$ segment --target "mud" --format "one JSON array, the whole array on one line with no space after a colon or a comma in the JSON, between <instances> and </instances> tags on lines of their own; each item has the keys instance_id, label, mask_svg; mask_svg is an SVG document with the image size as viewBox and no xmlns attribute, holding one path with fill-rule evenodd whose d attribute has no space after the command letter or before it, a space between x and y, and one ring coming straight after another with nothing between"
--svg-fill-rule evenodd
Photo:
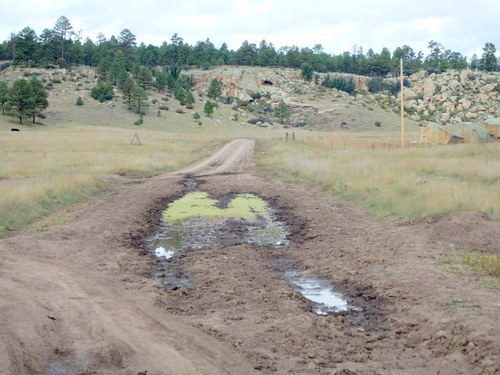
<instances>
[{"instance_id":1,"label":"mud","mask_svg":"<svg viewBox=\"0 0 500 375\"><path fill-rule=\"evenodd\" d=\"M491 279L483 278L464 267L460 273L451 272L439 259L454 246L454 253L486 245L490 253L499 247L498 224L473 215L468 227L482 236L469 238L461 233L457 215L440 221L440 234L433 223L411 223L397 219L376 221L365 212L325 194L320 189L287 184L253 175L252 141L238 140L229 144L209 158L177 174L158 176L132 184L128 178L114 178L121 183L111 191L74 210L70 220L40 233L27 230L0 241L0 362L4 374L41 374L45 371L79 371L86 374L129 375L144 372L150 374L359 374L441 374L499 374L500 352L498 344L500 337L498 291L489 287ZM211 246L178 253L164 262L178 273L174 279L188 278L192 287L168 289L150 277L162 262L142 240L160 229L162 212L169 203L185 195L185 173L205 180L193 189L206 192L216 200L232 199L235 194L255 194L271 204L278 220L286 224L290 245L275 248L228 241L224 247ZM313 313L314 306L288 282L277 259L291 259L287 267L326 281L346 297L347 303L361 310L322 316ZM458 228L455 236L447 236L446 227ZM246 233L234 223L237 233Z\"/></svg>"}]
</instances>

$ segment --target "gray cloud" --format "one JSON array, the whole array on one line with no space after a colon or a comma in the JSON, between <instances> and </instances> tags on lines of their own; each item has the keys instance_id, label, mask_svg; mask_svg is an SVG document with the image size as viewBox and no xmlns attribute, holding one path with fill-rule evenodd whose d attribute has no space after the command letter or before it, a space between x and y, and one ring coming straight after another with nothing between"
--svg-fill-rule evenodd
<instances>
[{"instance_id":1,"label":"gray cloud","mask_svg":"<svg viewBox=\"0 0 500 375\"><path fill-rule=\"evenodd\" d=\"M107 36L117 35L126 27L136 34L139 42L159 44L177 33L190 43L209 38L217 47L226 41L230 48L237 49L244 39L257 44L264 39L276 46L293 45L312 47L316 43L322 44L326 52L337 54L350 49L355 45L380 51L384 47L394 50L397 46L410 45L416 50L426 50L428 41L436 40L447 48L467 54L480 53L485 42L492 42L500 48L500 32L498 26L498 15L500 11L500 2L491 0L466 1L460 0L423 0L419 2L404 0L397 1L387 0L370 1L366 0L316 0L312 1L282 0L233 0L168 1L148 0L135 1L99 0L0 0L2 19L0 27L0 40L6 40L11 32L17 32L27 25L39 33L43 28L52 27L59 16L64 15L69 18L77 30L82 29L82 35L93 38L101 31Z\"/></svg>"}]
</instances>

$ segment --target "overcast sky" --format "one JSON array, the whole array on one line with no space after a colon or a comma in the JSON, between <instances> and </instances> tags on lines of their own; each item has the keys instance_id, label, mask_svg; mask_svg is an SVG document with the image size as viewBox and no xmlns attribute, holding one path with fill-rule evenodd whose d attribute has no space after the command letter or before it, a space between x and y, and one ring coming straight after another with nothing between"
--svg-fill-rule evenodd
<instances>
[{"instance_id":1,"label":"overcast sky","mask_svg":"<svg viewBox=\"0 0 500 375\"><path fill-rule=\"evenodd\" d=\"M177 32L188 43L193 44L208 37L218 47L225 41L231 49L237 49L244 40L257 44L264 39L278 47L286 45L297 45L301 47L312 47L319 42L326 52L336 54L346 51L352 51L354 45L379 52L385 46L392 51L398 46L406 44L427 54L427 44L431 39L442 43L446 48L460 52L470 57L473 53L481 54L485 42L492 42L500 50L500 0L494 0L341 0L200 0L196 1L178 0L0 0L0 40L7 40L11 32L19 32L24 26L31 26L38 34L45 28L52 28L59 16L63 15L69 18L75 30L82 30L82 36L94 39L99 32L103 32L106 36L117 35L126 27L137 36L137 41L159 45Z\"/></svg>"}]
</instances>

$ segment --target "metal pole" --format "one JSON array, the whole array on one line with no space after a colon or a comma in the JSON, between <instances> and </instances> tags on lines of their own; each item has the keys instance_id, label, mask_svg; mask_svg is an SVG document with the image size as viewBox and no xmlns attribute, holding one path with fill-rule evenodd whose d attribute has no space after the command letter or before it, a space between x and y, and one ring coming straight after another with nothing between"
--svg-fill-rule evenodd
<instances>
[{"instance_id":1,"label":"metal pole","mask_svg":"<svg viewBox=\"0 0 500 375\"><path fill-rule=\"evenodd\" d=\"M401 57L400 62L400 87L401 107L400 111L401 113L401 147L404 147L405 142L404 135L404 105L403 84L403 60Z\"/></svg>"}]
</instances>

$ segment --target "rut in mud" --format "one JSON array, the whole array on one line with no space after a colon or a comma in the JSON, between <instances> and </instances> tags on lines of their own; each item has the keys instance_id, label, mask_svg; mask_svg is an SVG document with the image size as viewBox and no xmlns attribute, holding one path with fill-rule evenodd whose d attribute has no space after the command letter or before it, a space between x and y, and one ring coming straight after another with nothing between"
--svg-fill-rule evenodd
<instances>
[{"instance_id":1,"label":"rut in mud","mask_svg":"<svg viewBox=\"0 0 500 375\"><path fill-rule=\"evenodd\" d=\"M112 177L121 184L102 196L93 198L43 233L27 230L0 241L0 361L4 374L81 374L131 375L147 371L148 375L179 374L481 374L499 374L498 294L472 273L451 273L437 260L451 252L474 248L473 238L448 238L442 230L436 235L437 226L446 225L446 220L409 222L400 220L374 221L362 211L324 194L319 189L287 184L253 175L253 141L236 139L205 160L174 174L140 179ZM205 246L170 252L164 246L161 260L142 240L160 230L162 213L169 204L189 193L184 184L186 178L200 181L196 189L221 202L214 207L223 210L239 194L251 194L264 200L272 209L273 219L285 225L287 246L258 246L245 240L251 230L230 218L222 246L217 239ZM355 309L321 316L314 313L315 305L301 294L302 276L309 276L320 290L334 286ZM499 251L500 235L498 224L473 214L475 232L488 252ZM190 285L170 289L150 277L164 264L176 283L183 274ZM466 216L459 222L452 220L454 233L464 232ZM182 232L174 242L185 243Z\"/></svg>"}]
</instances>

